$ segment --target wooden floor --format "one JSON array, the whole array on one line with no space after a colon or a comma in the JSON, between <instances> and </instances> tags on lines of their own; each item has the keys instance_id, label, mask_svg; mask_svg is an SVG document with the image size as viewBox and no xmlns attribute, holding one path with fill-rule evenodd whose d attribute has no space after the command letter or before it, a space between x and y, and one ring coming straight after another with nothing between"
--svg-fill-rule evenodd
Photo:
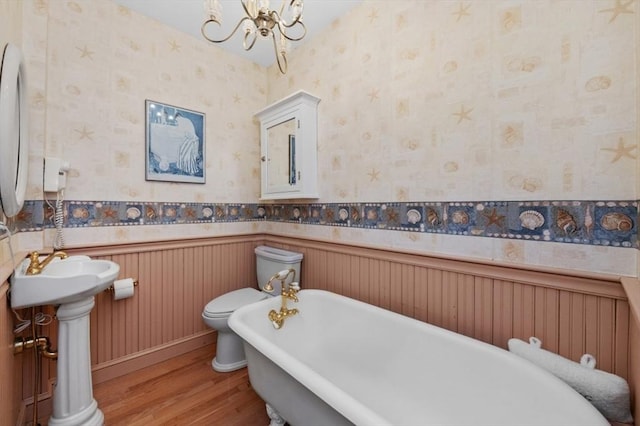
<instances>
[{"instance_id":1,"label":"wooden floor","mask_svg":"<svg viewBox=\"0 0 640 426\"><path fill-rule=\"evenodd\" d=\"M125 425L129 426L142 425L236 425L248 426L255 425L266 426L269 422L264 403L251 387L246 368L230 373L217 373L210 367L214 352L214 347L205 347L189 353L130 374L94 386L94 396L105 417L105 426Z\"/></svg>"}]
</instances>

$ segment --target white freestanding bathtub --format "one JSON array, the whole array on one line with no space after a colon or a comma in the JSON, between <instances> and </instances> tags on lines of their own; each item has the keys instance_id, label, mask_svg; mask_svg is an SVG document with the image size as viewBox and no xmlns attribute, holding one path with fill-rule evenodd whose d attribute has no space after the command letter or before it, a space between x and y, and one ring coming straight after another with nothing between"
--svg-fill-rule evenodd
<instances>
[{"instance_id":1,"label":"white freestanding bathtub","mask_svg":"<svg viewBox=\"0 0 640 426\"><path fill-rule=\"evenodd\" d=\"M546 371L500 348L349 298L321 290L303 290L298 293L299 303L289 302L289 307L297 307L301 313L287 319L281 329L275 330L267 316L270 309L279 309L280 297L271 298L238 309L229 320L230 326L244 341L251 384L260 397L285 420L294 426L355 424L360 425L491 425L580 425L610 425L603 416L585 399L566 384ZM277 415L271 415L273 425L280 423Z\"/></svg>"}]
</instances>

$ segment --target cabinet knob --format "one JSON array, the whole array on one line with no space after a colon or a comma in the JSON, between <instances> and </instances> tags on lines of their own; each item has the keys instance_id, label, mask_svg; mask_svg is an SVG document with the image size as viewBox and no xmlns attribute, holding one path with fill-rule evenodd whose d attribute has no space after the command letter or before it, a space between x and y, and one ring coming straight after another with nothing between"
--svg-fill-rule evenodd
<instances>
[{"instance_id":1,"label":"cabinet knob","mask_svg":"<svg viewBox=\"0 0 640 426\"><path fill-rule=\"evenodd\" d=\"M261 159L262 162L265 162L266 160L266 156L262 156Z\"/></svg>"}]
</instances>

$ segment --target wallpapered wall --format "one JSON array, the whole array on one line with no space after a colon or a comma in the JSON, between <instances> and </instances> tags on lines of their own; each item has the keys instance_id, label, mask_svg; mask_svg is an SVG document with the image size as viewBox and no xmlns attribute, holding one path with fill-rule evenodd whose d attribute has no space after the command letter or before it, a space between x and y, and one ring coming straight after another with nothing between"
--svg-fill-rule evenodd
<instances>
[{"instance_id":1,"label":"wallpapered wall","mask_svg":"<svg viewBox=\"0 0 640 426\"><path fill-rule=\"evenodd\" d=\"M293 53L288 75L282 76L271 68L269 99L275 100L298 88L306 88L322 98L320 105L320 166L324 200L389 201L428 200L635 199L637 146L636 71L638 2L609 0L519 1L368 1L333 26L331 30Z\"/></svg>"},{"instance_id":2,"label":"wallpapered wall","mask_svg":"<svg viewBox=\"0 0 640 426\"><path fill-rule=\"evenodd\" d=\"M18 2L23 6L24 19L31 23L24 31L24 52L28 68L31 144L31 162L27 200L42 200L42 156L62 157L71 164L65 195L66 199L136 201L183 201L204 202L210 200L247 202L258 198L259 185L259 141L252 113L265 107L267 97L267 76L264 68L207 43L167 27L107 0L87 1L58 1L26 0ZM145 103L147 99L174 105L206 114L206 183L201 185L145 181ZM229 234L255 231L252 226L225 229L205 226L196 229L171 230L165 233L147 228L132 235L125 229L93 230L78 236L70 235L67 242L75 245L190 236ZM21 233L14 247L32 250L51 245L54 237L40 232Z\"/></svg>"},{"instance_id":3,"label":"wallpapered wall","mask_svg":"<svg viewBox=\"0 0 640 426\"><path fill-rule=\"evenodd\" d=\"M323 200L395 201L542 200L637 200L638 130L638 37L640 6L638 1L599 0L595 1L486 1L368 1L334 24L333 28L294 52L286 77L269 68L270 102L298 88L306 88L322 99L319 108L319 149ZM635 273L635 253L627 251L623 263L616 260L621 251L483 239L459 239L420 234L394 235L387 244L384 236L334 228L331 238L368 240L410 249L421 247L442 253L461 254L534 264L576 266L596 270L608 263L612 269ZM274 225L270 228L300 236L309 230Z\"/></svg>"},{"instance_id":4,"label":"wallpapered wall","mask_svg":"<svg viewBox=\"0 0 640 426\"><path fill-rule=\"evenodd\" d=\"M25 19L33 23L22 35L30 72L33 141L29 199L41 199L41 155L62 156L72 164L66 196L71 200L138 202L256 203L259 185L258 127L251 115L267 104L302 88L322 98L319 108L319 137L320 203L548 200L637 200L637 64L638 0L494 1L364 1L326 31L291 53L288 75L282 77L274 66L267 70L107 1L24 1ZM74 245L264 231L390 247L413 251L635 275L637 249L582 246L407 232L395 232L286 223L252 222L80 229L67 229L67 243ZM144 99L168 103L207 113L207 184L195 186L144 181ZM25 249L51 244L51 234L38 232L21 238Z\"/></svg>"}]
</instances>

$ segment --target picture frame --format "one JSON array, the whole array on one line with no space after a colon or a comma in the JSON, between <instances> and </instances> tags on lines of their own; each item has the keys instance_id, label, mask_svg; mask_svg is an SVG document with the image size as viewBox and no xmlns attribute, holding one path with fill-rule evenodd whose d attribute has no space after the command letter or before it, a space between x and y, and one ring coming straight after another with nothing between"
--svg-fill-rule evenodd
<instances>
[{"instance_id":1,"label":"picture frame","mask_svg":"<svg viewBox=\"0 0 640 426\"><path fill-rule=\"evenodd\" d=\"M160 181L204 184L206 180L205 172L206 168L205 157L206 146L205 133L206 118L204 113L199 112L152 100L145 100L145 107L146 120L145 145L146 150L145 161L145 180L150 181Z\"/></svg>"}]
</instances>

